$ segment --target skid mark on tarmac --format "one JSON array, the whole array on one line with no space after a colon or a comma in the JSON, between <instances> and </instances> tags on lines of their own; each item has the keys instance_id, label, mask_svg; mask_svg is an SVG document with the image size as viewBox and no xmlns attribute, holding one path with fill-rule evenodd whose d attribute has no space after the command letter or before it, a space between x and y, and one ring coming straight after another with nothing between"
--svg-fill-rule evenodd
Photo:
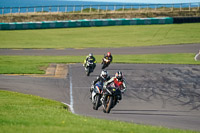
<instances>
[{"instance_id":1,"label":"skid mark on tarmac","mask_svg":"<svg viewBox=\"0 0 200 133\"><path fill-rule=\"evenodd\" d=\"M45 75L48 76L52 77L65 78L67 76L68 72L68 65L64 64L49 64L51 65L47 68L46 73Z\"/></svg>"}]
</instances>

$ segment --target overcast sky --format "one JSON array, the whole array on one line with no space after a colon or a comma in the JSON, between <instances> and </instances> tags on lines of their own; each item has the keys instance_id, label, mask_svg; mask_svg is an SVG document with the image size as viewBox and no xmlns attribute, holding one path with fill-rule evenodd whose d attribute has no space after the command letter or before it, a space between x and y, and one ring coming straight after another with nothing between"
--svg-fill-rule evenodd
<instances>
[{"instance_id":1,"label":"overcast sky","mask_svg":"<svg viewBox=\"0 0 200 133\"><path fill-rule=\"evenodd\" d=\"M78 0L81 1L96 1L100 2L98 1L107 2L122 2L125 3L123 2L134 3L187 3L196 2L200 2L200 0ZM73 0L75 1L77 0Z\"/></svg>"}]
</instances>

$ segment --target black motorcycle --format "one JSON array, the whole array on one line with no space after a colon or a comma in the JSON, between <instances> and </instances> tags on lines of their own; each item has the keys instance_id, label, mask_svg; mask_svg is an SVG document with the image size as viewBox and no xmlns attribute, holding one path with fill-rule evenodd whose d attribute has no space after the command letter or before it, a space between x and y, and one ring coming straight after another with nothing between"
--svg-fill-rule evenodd
<instances>
[{"instance_id":1,"label":"black motorcycle","mask_svg":"<svg viewBox=\"0 0 200 133\"><path fill-rule=\"evenodd\" d=\"M91 75L89 74L92 73L94 71L94 67L95 63L92 61L88 61L86 62L85 71L87 76Z\"/></svg>"},{"instance_id":2,"label":"black motorcycle","mask_svg":"<svg viewBox=\"0 0 200 133\"><path fill-rule=\"evenodd\" d=\"M117 106L116 105L119 101L120 99L121 101L121 92L119 88L113 87L107 87L105 94L106 95L103 103L103 112L106 113L110 113L110 111L113 107Z\"/></svg>"},{"instance_id":3,"label":"black motorcycle","mask_svg":"<svg viewBox=\"0 0 200 133\"><path fill-rule=\"evenodd\" d=\"M102 63L102 69L104 69L109 66L110 62L110 60L103 58L102 61L101 65Z\"/></svg>"},{"instance_id":4,"label":"black motorcycle","mask_svg":"<svg viewBox=\"0 0 200 133\"><path fill-rule=\"evenodd\" d=\"M92 98L93 108L94 110L98 110L98 109L101 105L102 104L100 100L100 99L102 96L102 92L103 84L99 82L97 82L94 87L92 86L91 88L93 89L92 94Z\"/></svg>"}]
</instances>

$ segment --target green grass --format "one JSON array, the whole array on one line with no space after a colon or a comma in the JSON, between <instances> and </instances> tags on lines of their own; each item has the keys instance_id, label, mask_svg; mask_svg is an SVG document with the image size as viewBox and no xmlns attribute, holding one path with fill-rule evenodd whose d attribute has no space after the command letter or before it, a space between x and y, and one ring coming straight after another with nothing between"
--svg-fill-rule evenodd
<instances>
[{"instance_id":1,"label":"green grass","mask_svg":"<svg viewBox=\"0 0 200 133\"><path fill-rule=\"evenodd\" d=\"M85 56L48 56L0 56L0 74L6 73L9 74L44 74L44 72L42 69L48 66L50 62L51 63L76 63L83 62Z\"/></svg>"},{"instance_id":2,"label":"green grass","mask_svg":"<svg viewBox=\"0 0 200 133\"><path fill-rule=\"evenodd\" d=\"M76 115L73 114L66 109L66 106L61 103L52 100L48 100L37 96L21 94L16 92L2 91L0 89L0 129L0 133L14 133L12 132L19 133L55 133L88 133L92 132L97 133L120 133L124 132L131 133L186 133L196 133L198 132L187 130L171 129L160 127L151 126L143 125L139 125L130 123L115 121L106 120L98 119L87 117Z\"/></svg>"},{"instance_id":3,"label":"green grass","mask_svg":"<svg viewBox=\"0 0 200 133\"><path fill-rule=\"evenodd\" d=\"M143 46L156 45L177 44L196 43L200 43L200 23L195 23L191 24L181 24L159 25L148 25L126 26L121 26L99 27L73 28L58 29L28 30L20 30L0 31L0 48L77 48L100 47L126 47Z\"/></svg>"},{"instance_id":4,"label":"green grass","mask_svg":"<svg viewBox=\"0 0 200 133\"><path fill-rule=\"evenodd\" d=\"M50 63L82 63L85 58L85 56L0 56L0 74L44 74L44 70L42 69L41 71L41 68L47 67ZM159 54L139 55L113 55L113 63L148 63L167 64L200 64L200 62L198 61L194 61L194 56L196 55L191 53L192 54ZM100 63L102 58L103 57L99 55L95 55L96 59L98 63Z\"/></svg>"},{"instance_id":5,"label":"green grass","mask_svg":"<svg viewBox=\"0 0 200 133\"><path fill-rule=\"evenodd\" d=\"M199 61L195 61L194 58L195 54L191 53L179 53L175 54L154 54L138 55L115 55L116 60L113 61L116 63L143 63L160 64L200 64L200 62Z\"/></svg>"}]
</instances>

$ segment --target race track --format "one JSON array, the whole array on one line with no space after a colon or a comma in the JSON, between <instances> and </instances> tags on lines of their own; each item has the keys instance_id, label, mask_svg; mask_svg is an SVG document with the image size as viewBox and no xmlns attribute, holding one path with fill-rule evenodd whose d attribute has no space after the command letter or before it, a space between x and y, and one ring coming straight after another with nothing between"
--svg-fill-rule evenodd
<instances>
[{"instance_id":1,"label":"race track","mask_svg":"<svg viewBox=\"0 0 200 133\"><path fill-rule=\"evenodd\" d=\"M106 54L107 51L111 52L113 55L117 55L126 54L124 55L133 54L153 54L172 53L195 53L199 52L200 46L200 44L185 44L181 45L170 45L152 46L136 47L132 47L114 48L94 48L76 49L69 48L67 49L0 49L0 55L33 55L40 56L38 55L52 56L56 56L75 55L87 55L92 52L95 55L101 55Z\"/></svg>"},{"instance_id":2,"label":"race track","mask_svg":"<svg viewBox=\"0 0 200 133\"><path fill-rule=\"evenodd\" d=\"M200 65L172 65L150 64L111 64L107 70L112 77L117 70L121 70L124 74L127 81L127 90L123 96L123 100L114 108L111 110L110 114L103 113L101 106L98 111L93 110L91 102L89 98L90 93L89 90L91 82L101 73L100 64L98 64L94 73L89 77L86 76L82 64L70 64L68 68L69 72L67 78L38 77L20 76L0 75L0 83L1 87L0 89L5 90L15 91L23 93L36 95L66 103L71 106L74 113L82 115L106 119L127 121L137 123L146 124L176 128L196 130L200 131ZM197 52L199 50L195 49L193 53ZM187 51L188 47L183 51ZM148 51L142 51L148 53Z\"/></svg>"},{"instance_id":3,"label":"race track","mask_svg":"<svg viewBox=\"0 0 200 133\"><path fill-rule=\"evenodd\" d=\"M75 113L83 115L91 116L101 118L116 120L120 120L138 123L155 125L164 126L172 128L180 128L187 129L200 130L200 119L199 121L200 115L200 98L199 100L200 94L200 66L174 65L134 64L112 64L108 70L112 77L117 70L121 70L124 74L127 81L127 90L124 96L122 101L108 114L103 114L102 107L97 111L93 111L91 102L89 99L89 88L92 82L100 72L100 65L97 66L97 70L88 77L85 74L81 64L75 64L71 66L70 72L72 76L73 96L73 106Z\"/></svg>"}]
</instances>

